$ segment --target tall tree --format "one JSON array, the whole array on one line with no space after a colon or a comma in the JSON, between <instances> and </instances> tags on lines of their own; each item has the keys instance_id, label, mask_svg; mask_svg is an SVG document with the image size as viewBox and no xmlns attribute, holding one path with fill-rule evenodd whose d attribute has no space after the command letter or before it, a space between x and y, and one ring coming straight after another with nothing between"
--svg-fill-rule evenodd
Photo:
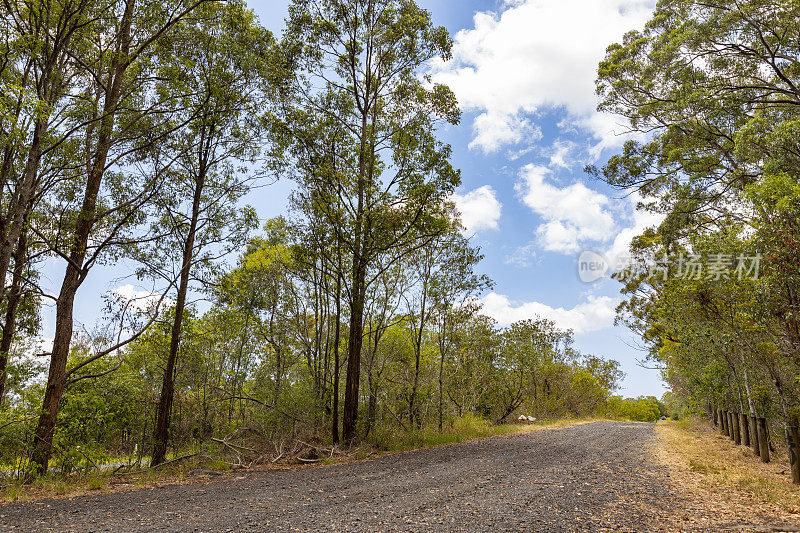
<instances>
[{"instance_id":1,"label":"tall tree","mask_svg":"<svg viewBox=\"0 0 800 533\"><path fill-rule=\"evenodd\" d=\"M255 16L237 1L224 4L206 4L195 9L195 17L185 21L160 43L165 82L156 88L166 94L187 95L176 100L175 120L184 125L166 141L156 146L156 157L175 160L172 181L164 190L165 195L159 203L163 211L161 223L169 228L170 237L156 244L160 256L171 243L181 252L174 316L156 419L151 464L155 466L165 461L174 391L174 373L181 340L182 326L191 279L206 279L199 267L209 268L218 257L239 246L257 219L251 209L240 210L237 205L254 176L240 167L245 164L254 164L260 153L263 127L262 119L267 102L267 80L274 56L274 44L271 34L256 23Z\"/></svg>"},{"instance_id":2,"label":"tall tree","mask_svg":"<svg viewBox=\"0 0 800 533\"><path fill-rule=\"evenodd\" d=\"M343 438L350 443L356 435L366 290L381 272L374 272L377 256L385 254L398 259L425 245L447 225L442 203L460 181L459 173L449 165L450 148L435 139L436 125L443 120L456 124L460 115L451 90L419 77L427 62L436 57L449 57L452 42L445 28L433 26L430 15L410 0L296 0L291 3L286 36L287 46L296 56L299 68L291 124L300 125L306 117L318 113L341 126L353 155L334 177L323 175L329 195L336 195L336 206L343 210L343 224L336 227L336 237L350 256L347 292L349 308L348 355L343 418ZM320 106L319 94L333 94L334 107ZM302 133L298 139L309 150ZM382 265L390 268L392 261L383 260Z\"/></svg>"},{"instance_id":3,"label":"tall tree","mask_svg":"<svg viewBox=\"0 0 800 533\"><path fill-rule=\"evenodd\" d=\"M73 211L75 218L65 225L57 242L50 245L67 264L56 303L55 331L43 404L34 436L31 459L39 473L46 472L52 449L53 437L62 396L74 373L94 359L117 350L115 345L67 371L67 364L73 332L73 311L76 293L102 254L125 240L119 233L136 220L156 188L156 183L148 178L138 191L132 182L121 188L105 181L110 167L124 163L127 156L141 148L142 135L131 138L146 119L150 126L155 115L151 107L142 108L142 99L153 95L148 61L154 44L206 0L159 2L148 0L119 0L92 11L81 33L80 41L73 44L68 54L81 57L82 77L94 86L90 92L97 97L89 100L86 120L76 115L74 129L84 136L87 171L83 183L74 194L80 205ZM103 198L104 184L109 194Z\"/></svg>"}]
</instances>

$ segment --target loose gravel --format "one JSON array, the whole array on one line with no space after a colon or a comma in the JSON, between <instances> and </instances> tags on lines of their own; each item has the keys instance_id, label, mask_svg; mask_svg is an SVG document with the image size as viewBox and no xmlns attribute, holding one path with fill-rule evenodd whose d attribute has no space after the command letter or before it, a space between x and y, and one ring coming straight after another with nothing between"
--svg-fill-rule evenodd
<instances>
[{"instance_id":1,"label":"loose gravel","mask_svg":"<svg viewBox=\"0 0 800 533\"><path fill-rule=\"evenodd\" d=\"M355 463L277 471L250 472L204 484L177 485L134 491L0 505L0 529L17 531L202 531L225 532L273 531L604 531L660 531L677 504L665 471L653 462L651 451L655 437L653 424L599 422L560 429L537 431L391 455Z\"/></svg>"}]
</instances>

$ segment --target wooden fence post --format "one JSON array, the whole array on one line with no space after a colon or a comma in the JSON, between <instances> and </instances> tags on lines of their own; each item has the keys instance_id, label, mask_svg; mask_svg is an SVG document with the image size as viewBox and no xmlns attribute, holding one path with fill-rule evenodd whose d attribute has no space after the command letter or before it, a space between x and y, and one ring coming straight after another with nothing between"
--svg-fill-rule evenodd
<instances>
[{"instance_id":1,"label":"wooden fence post","mask_svg":"<svg viewBox=\"0 0 800 533\"><path fill-rule=\"evenodd\" d=\"M734 436L734 441L736 445L741 445L741 433L739 425L739 413L735 412L731 414L733 418Z\"/></svg>"},{"instance_id":2,"label":"wooden fence post","mask_svg":"<svg viewBox=\"0 0 800 533\"><path fill-rule=\"evenodd\" d=\"M750 417L744 413L740 413L740 428L742 445L749 447L750 445L750 434L748 421Z\"/></svg>"},{"instance_id":3,"label":"wooden fence post","mask_svg":"<svg viewBox=\"0 0 800 533\"><path fill-rule=\"evenodd\" d=\"M729 434L730 439L735 441L735 427L733 421L733 412L729 410L728 414Z\"/></svg>"},{"instance_id":4,"label":"wooden fence post","mask_svg":"<svg viewBox=\"0 0 800 533\"><path fill-rule=\"evenodd\" d=\"M722 431L723 435L728 436L729 436L729 421L728 414L727 410L723 409L722 412Z\"/></svg>"},{"instance_id":5,"label":"wooden fence post","mask_svg":"<svg viewBox=\"0 0 800 533\"><path fill-rule=\"evenodd\" d=\"M759 444L760 457L762 462L769 463L770 459L768 437L768 428L766 422L766 418L762 417L757 419L757 428Z\"/></svg>"},{"instance_id":6,"label":"wooden fence post","mask_svg":"<svg viewBox=\"0 0 800 533\"><path fill-rule=\"evenodd\" d=\"M713 406L711 406L712 422L714 426L718 426L718 413L717 409Z\"/></svg>"},{"instance_id":7,"label":"wooden fence post","mask_svg":"<svg viewBox=\"0 0 800 533\"><path fill-rule=\"evenodd\" d=\"M760 456L758 433L757 419L755 415L750 415L749 425L750 425L751 442L753 450L754 456Z\"/></svg>"},{"instance_id":8,"label":"wooden fence post","mask_svg":"<svg viewBox=\"0 0 800 533\"><path fill-rule=\"evenodd\" d=\"M792 478L792 482L795 484L800 484L800 434L797 426L787 426L787 443L789 448L790 462L790 466Z\"/></svg>"}]
</instances>

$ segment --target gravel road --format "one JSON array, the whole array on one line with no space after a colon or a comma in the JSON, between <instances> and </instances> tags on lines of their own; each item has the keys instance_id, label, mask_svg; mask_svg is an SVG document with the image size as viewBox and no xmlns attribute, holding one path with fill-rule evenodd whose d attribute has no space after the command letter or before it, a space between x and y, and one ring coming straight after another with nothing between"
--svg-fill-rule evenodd
<instances>
[{"instance_id":1,"label":"gravel road","mask_svg":"<svg viewBox=\"0 0 800 533\"><path fill-rule=\"evenodd\" d=\"M311 530L414 531L600 531L604 530L655 531L676 505L664 471L653 463L649 450L655 440L653 424L600 422L567 428L492 438L393 455L346 465L319 466L279 471L251 472L205 484L193 484L0 506L0 530L29 531L307 531Z\"/></svg>"}]
</instances>

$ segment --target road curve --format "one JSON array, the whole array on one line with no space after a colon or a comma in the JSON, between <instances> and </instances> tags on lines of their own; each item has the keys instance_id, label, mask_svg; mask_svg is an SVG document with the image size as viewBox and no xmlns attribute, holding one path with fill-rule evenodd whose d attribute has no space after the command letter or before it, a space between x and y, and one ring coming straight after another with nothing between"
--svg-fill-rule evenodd
<instances>
[{"instance_id":1,"label":"road curve","mask_svg":"<svg viewBox=\"0 0 800 533\"><path fill-rule=\"evenodd\" d=\"M664 471L655 465L649 452L655 440L653 424L600 422L559 429L477 440L465 443L385 456L378 459L349 464L249 473L211 483L174 486L125 492L0 505L0 529L18 531L308 531L312 530L393 531L475 531L498 530L529 531L650 531L660 529L659 522L676 505Z\"/></svg>"}]
</instances>

